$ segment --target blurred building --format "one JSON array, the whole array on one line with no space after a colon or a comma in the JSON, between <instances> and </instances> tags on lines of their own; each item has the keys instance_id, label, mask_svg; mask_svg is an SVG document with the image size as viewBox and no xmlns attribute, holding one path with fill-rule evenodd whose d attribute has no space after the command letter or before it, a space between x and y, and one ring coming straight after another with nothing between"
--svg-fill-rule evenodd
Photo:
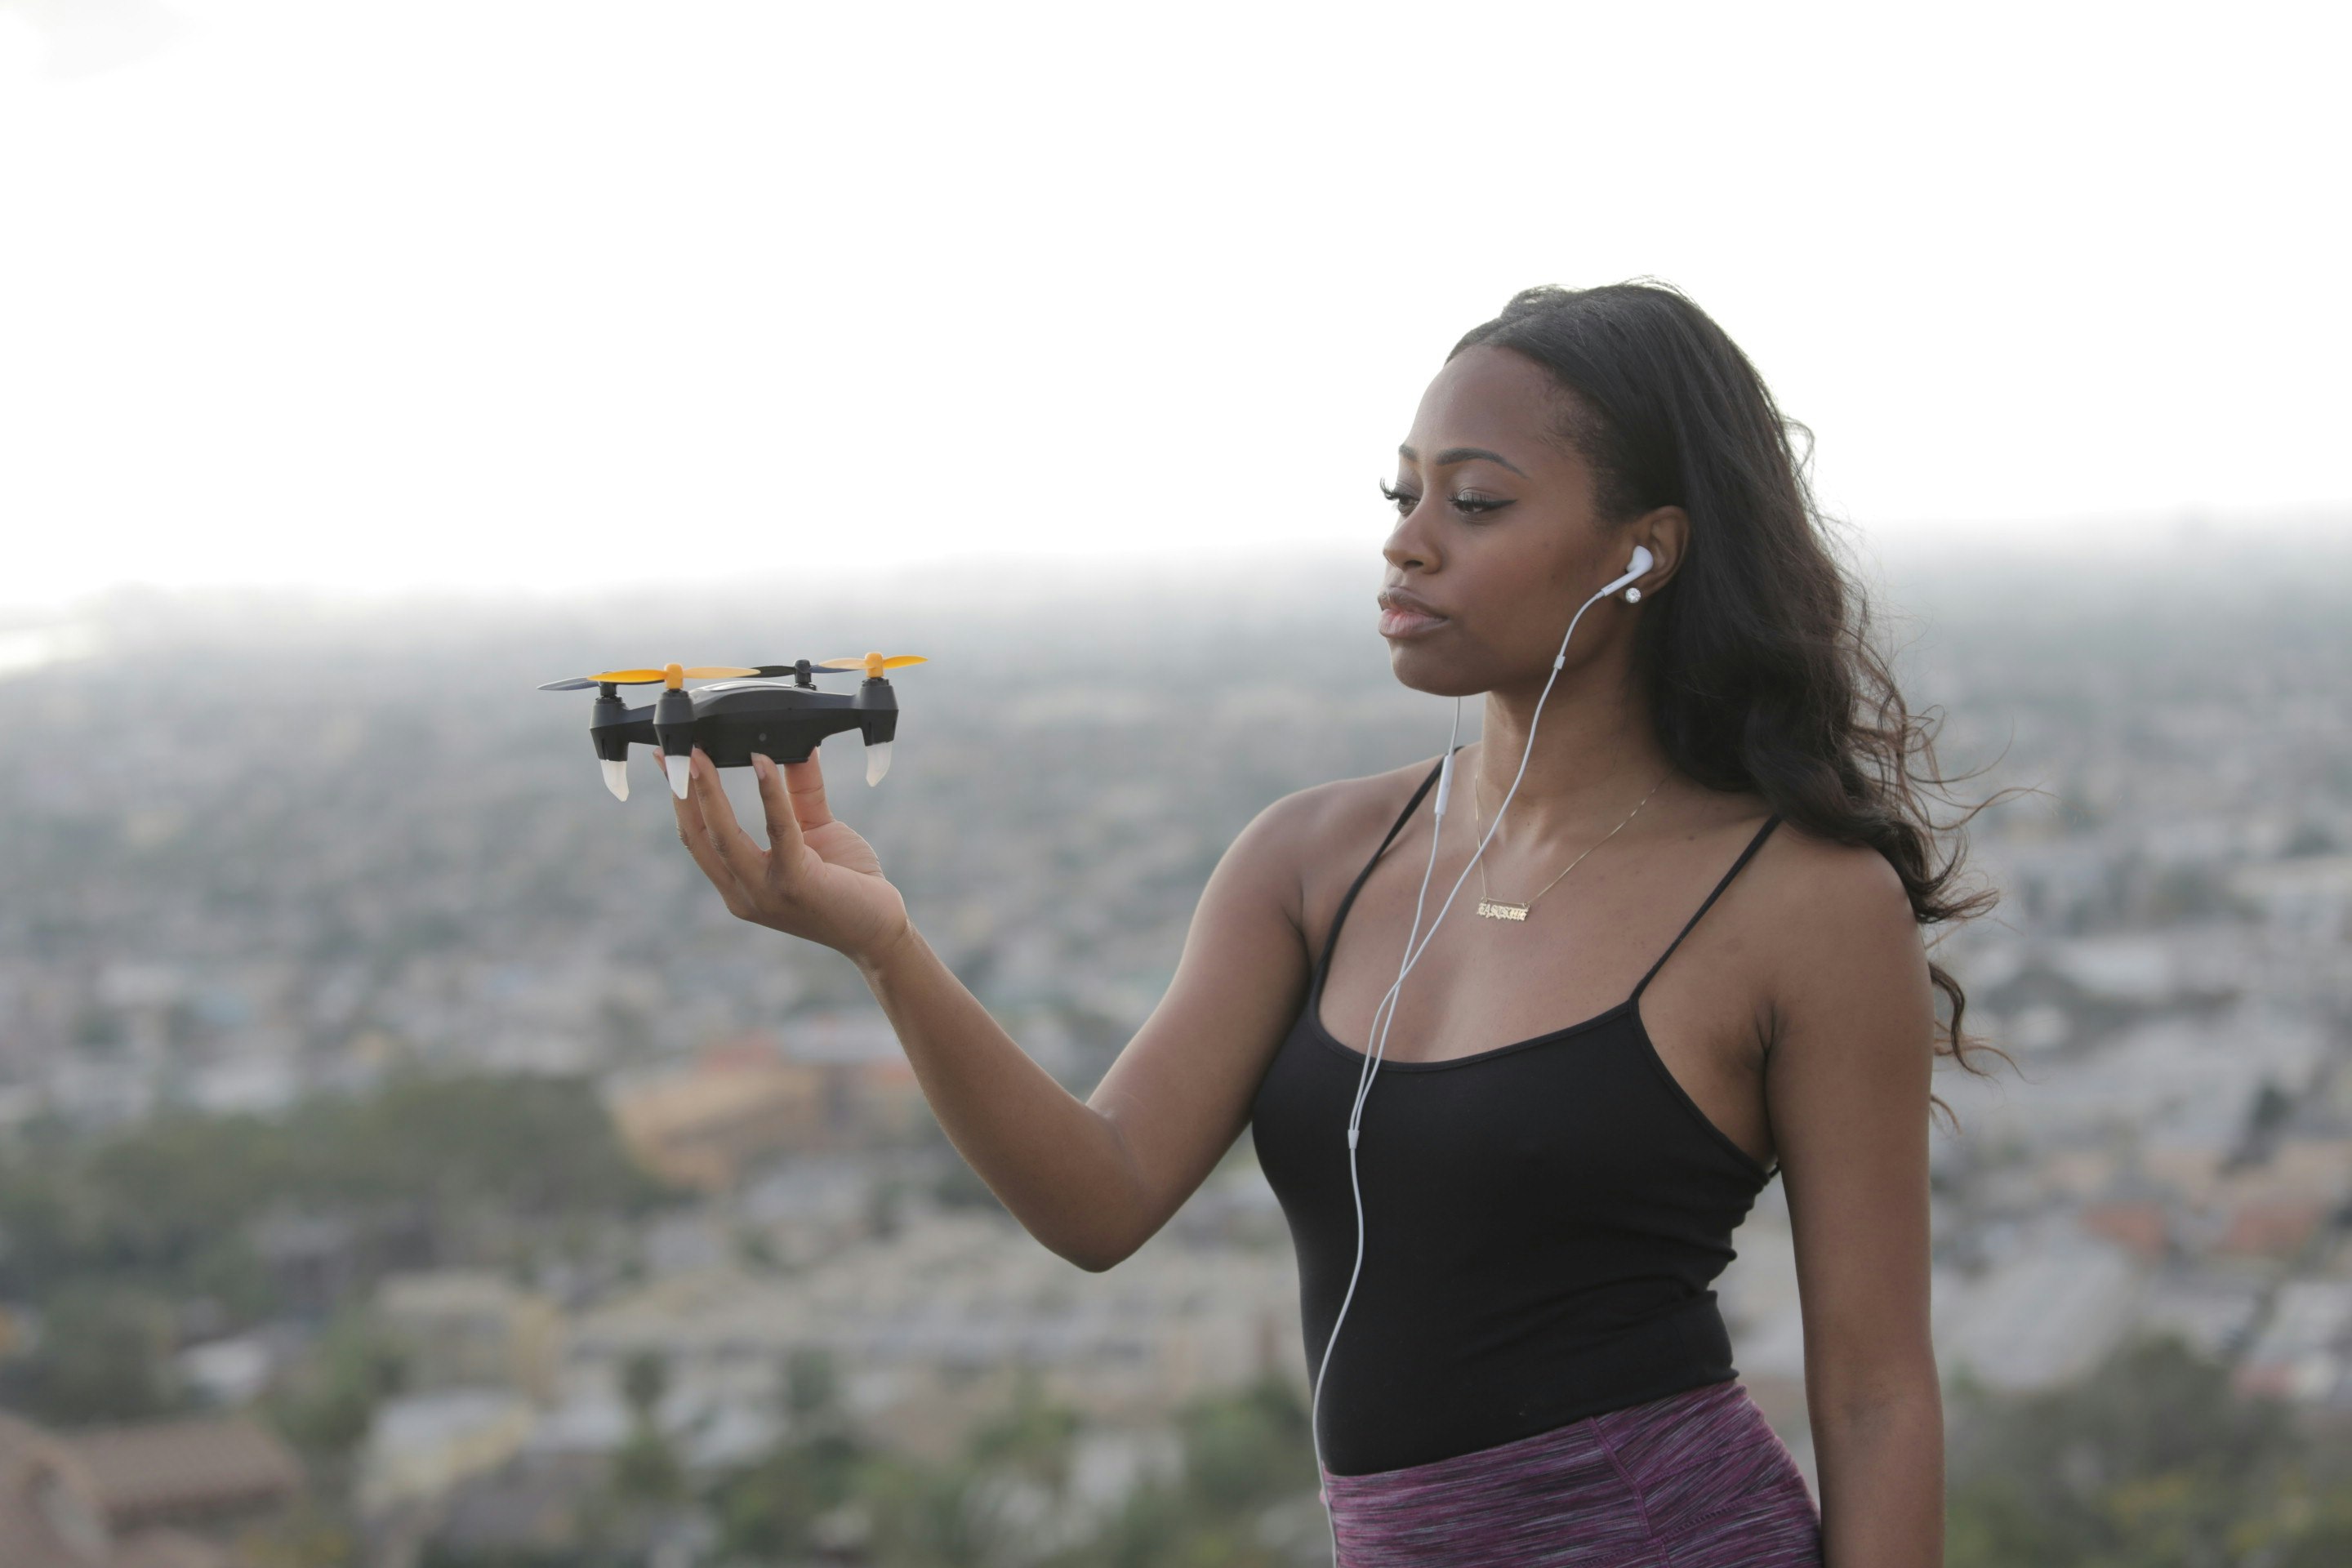
<instances>
[{"instance_id":1,"label":"blurred building","mask_svg":"<svg viewBox=\"0 0 2352 1568\"><path fill-rule=\"evenodd\" d=\"M2237 1370L2236 1382L2240 1390L2313 1402L2327 1398L2344 1381L2352 1347L2352 1279L2314 1279L2292 1280L2281 1287L2268 1319Z\"/></svg>"},{"instance_id":2,"label":"blurred building","mask_svg":"<svg viewBox=\"0 0 2352 1568\"><path fill-rule=\"evenodd\" d=\"M402 1396L377 1406L361 1454L356 1501L363 1516L379 1517L411 1505L433 1503L469 1479L497 1470L520 1453L539 1415L531 1404L518 1394L490 1389L459 1388Z\"/></svg>"},{"instance_id":3,"label":"blurred building","mask_svg":"<svg viewBox=\"0 0 2352 1568\"><path fill-rule=\"evenodd\" d=\"M238 1416L134 1424L77 1431L64 1440L92 1476L110 1527L121 1537L165 1527L225 1538L283 1516L300 1498L305 1485L299 1462L275 1435L255 1421Z\"/></svg>"},{"instance_id":4,"label":"blurred building","mask_svg":"<svg viewBox=\"0 0 2352 1568\"><path fill-rule=\"evenodd\" d=\"M650 1173L672 1184L714 1193L732 1190L756 1165L784 1154L836 1152L905 1138L928 1113L915 1077L885 1025L878 1040L869 1022L828 1014L804 1026L796 1020L782 1039L759 1032L739 1035L701 1051L688 1067L622 1075L607 1082L605 1098L626 1148Z\"/></svg>"},{"instance_id":5,"label":"blurred building","mask_svg":"<svg viewBox=\"0 0 2352 1568\"><path fill-rule=\"evenodd\" d=\"M1013 1369L1033 1370L1051 1395L1104 1422L1151 1422L1192 1398L1276 1373L1303 1390L1307 1379L1297 1322L1296 1263L1287 1249L1193 1246L1164 1231L1117 1268L1097 1276L1077 1268L1034 1243L1008 1217L990 1210L914 1210L893 1235L848 1248L785 1278L716 1269L668 1279L598 1308L575 1323L566 1363L564 1405L551 1419L614 1428L613 1401L625 1364L638 1355L658 1356L668 1373L665 1421L703 1426L712 1445L736 1423L730 1405L755 1418L776 1408L795 1354L820 1351L845 1373L841 1399L848 1414L888 1442L923 1451L950 1447L969 1417L1001 1402Z\"/></svg>"},{"instance_id":6,"label":"blurred building","mask_svg":"<svg viewBox=\"0 0 2352 1568\"><path fill-rule=\"evenodd\" d=\"M551 1398L562 1351L562 1320L554 1303L489 1272L452 1270L391 1277L379 1287L376 1317L403 1356L408 1390L420 1393L467 1387L510 1388L537 1402Z\"/></svg>"},{"instance_id":7,"label":"blurred building","mask_svg":"<svg viewBox=\"0 0 2352 1568\"><path fill-rule=\"evenodd\" d=\"M0 1414L0 1561L14 1568L121 1568L125 1561L105 1515L95 1478L79 1457L53 1436L15 1417Z\"/></svg>"},{"instance_id":8,"label":"blurred building","mask_svg":"<svg viewBox=\"0 0 2352 1568\"><path fill-rule=\"evenodd\" d=\"M2121 1247L2142 1262L2152 1265L2164 1261L2171 1246L2169 1219L2164 1204L2150 1198L2118 1197L2088 1205L2079 1213L2078 1221L2086 1232Z\"/></svg>"},{"instance_id":9,"label":"blurred building","mask_svg":"<svg viewBox=\"0 0 2352 1568\"><path fill-rule=\"evenodd\" d=\"M2207 1357L2225 1361L2240 1353L2264 1306L2265 1290L2259 1281L2186 1269L2154 1278L2141 1301L2137 1328L2142 1332L2177 1337Z\"/></svg>"},{"instance_id":10,"label":"blurred building","mask_svg":"<svg viewBox=\"0 0 2352 1568\"><path fill-rule=\"evenodd\" d=\"M2038 1237L1973 1281L1948 1275L1936 1279L1934 1310L1938 1363L1948 1368L1965 1368L1987 1385L2011 1392L2058 1387L2080 1378L2123 1339L2134 1321L2143 1272L2127 1251L2077 1230Z\"/></svg>"},{"instance_id":11,"label":"blurred building","mask_svg":"<svg viewBox=\"0 0 2352 1568\"><path fill-rule=\"evenodd\" d=\"M931 1116L911 1064L900 1054L856 1062L836 1069L843 1097L857 1125L871 1134L891 1141L905 1139Z\"/></svg>"},{"instance_id":12,"label":"blurred building","mask_svg":"<svg viewBox=\"0 0 2352 1568\"><path fill-rule=\"evenodd\" d=\"M2347 933L2347 919L2352 919L2352 855L2334 854L2297 857L2244 866L2234 870L2230 879L2231 889L2255 905L2278 927L2327 940L2339 940Z\"/></svg>"},{"instance_id":13,"label":"blurred building","mask_svg":"<svg viewBox=\"0 0 2352 1568\"><path fill-rule=\"evenodd\" d=\"M467 1479L453 1490L432 1534L435 1546L446 1554L491 1562L556 1563L582 1551L594 1509L610 1492L609 1467L601 1459L571 1455L526 1452L496 1469Z\"/></svg>"},{"instance_id":14,"label":"blurred building","mask_svg":"<svg viewBox=\"0 0 2352 1568\"><path fill-rule=\"evenodd\" d=\"M2246 1199L2231 1207L2226 1226L2211 1248L2216 1258L2266 1260L2282 1264L2291 1263L2303 1255L2330 1210L2327 1203L2301 1195L2263 1195Z\"/></svg>"},{"instance_id":15,"label":"blurred building","mask_svg":"<svg viewBox=\"0 0 2352 1568\"><path fill-rule=\"evenodd\" d=\"M271 1435L248 1421L214 1420L139 1424L61 1436L0 1414L0 1563L8 1568L243 1568L244 1561L227 1542L242 1530L279 1519L303 1492L303 1478L295 1458Z\"/></svg>"},{"instance_id":16,"label":"blurred building","mask_svg":"<svg viewBox=\"0 0 2352 1568\"><path fill-rule=\"evenodd\" d=\"M824 1066L791 1061L764 1036L746 1036L705 1050L686 1068L620 1080L608 1087L607 1102L630 1153L653 1174L676 1184L719 1192L732 1188L750 1164L787 1150L824 1148L837 1126L828 1091L832 1076Z\"/></svg>"}]
</instances>

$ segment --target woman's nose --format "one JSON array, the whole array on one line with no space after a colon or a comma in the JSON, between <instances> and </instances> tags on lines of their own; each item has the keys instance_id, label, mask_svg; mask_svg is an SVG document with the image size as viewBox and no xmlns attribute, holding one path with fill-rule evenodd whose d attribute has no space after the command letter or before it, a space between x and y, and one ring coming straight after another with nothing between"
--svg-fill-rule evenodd
<instances>
[{"instance_id":1,"label":"woman's nose","mask_svg":"<svg viewBox=\"0 0 2352 1568\"><path fill-rule=\"evenodd\" d=\"M1434 554L1412 514L1400 519L1382 546L1382 555L1389 564L1401 570L1410 569L1427 570L1434 565Z\"/></svg>"}]
</instances>

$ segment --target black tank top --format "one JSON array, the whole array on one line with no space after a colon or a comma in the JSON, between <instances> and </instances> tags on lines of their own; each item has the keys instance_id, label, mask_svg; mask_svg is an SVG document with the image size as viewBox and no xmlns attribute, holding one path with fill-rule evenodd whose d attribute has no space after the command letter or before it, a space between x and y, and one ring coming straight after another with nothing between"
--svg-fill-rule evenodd
<instances>
[{"instance_id":1,"label":"black tank top","mask_svg":"<svg viewBox=\"0 0 2352 1568\"><path fill-rule=\"evenodd\" d=\"M1642 991L1780 820L1769 819L1626 1000L1580 1024L1444 1061L1380 1061L1364 1105L1357 1164L1367 1235L1362 1269L1328 1368L1319 1415L1324 1463L1334 1475L1360 1475L1445 1459L1738 1374L1711 1282L1735 1255L1729 1238L1771 1175L1701 1113L1654 1049L1637 1009ZM1252 1138L1260 1163L1284 1210L1297 1254L1308 1372L1318 1369L1356 1258L1356 1217L1345 1131L1365 1058L1322 1028L1318 1004L1339 931L1369 875L1436 779L1433 769L1341 901L1302 1010L1254 1097Z\"/></svg>"}]
</instances>

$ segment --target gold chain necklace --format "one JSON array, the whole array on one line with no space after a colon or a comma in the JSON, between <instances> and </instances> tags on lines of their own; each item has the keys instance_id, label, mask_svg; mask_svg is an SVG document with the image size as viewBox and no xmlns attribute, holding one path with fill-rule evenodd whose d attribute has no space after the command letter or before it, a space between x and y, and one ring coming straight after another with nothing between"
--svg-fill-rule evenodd
<instances>
[{"instance_id":1,"label":"gold chain necklace","mask_svg":"<svg viewBox=\"0 0 2352 1568\"><path fill-rule=\"evenodd\" d=\"M1620 823L1601 838L1573 859L1531 898L1523 903L1494 900L1488 894L1485 860L1479 857L1481 897L1475 910L1479 916L1494 920L1524 922L1536 901L1557 884L1584 858L1612 838L1633 819L1671 774L1671 771L1658 780ZM1472 780L1474 816L1480 842L1486 838L1478 779Z\"/></svg>"}]
</instances>

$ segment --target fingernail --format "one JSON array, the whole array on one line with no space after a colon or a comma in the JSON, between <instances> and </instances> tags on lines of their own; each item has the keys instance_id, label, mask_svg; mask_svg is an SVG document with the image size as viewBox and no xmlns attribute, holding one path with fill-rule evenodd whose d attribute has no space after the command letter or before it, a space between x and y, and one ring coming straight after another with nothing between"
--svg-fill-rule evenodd
<instances>
[{"instance_id":1,"label":"fingernail","mask_svg":"<svg viewBox=\"0 0 2352 1568\"><path fill-rule=\"evenodd\" d=\"M764 779L772 773L774 766L772 759L764 754L754 752L752 758L761 777Z\"/></svg>"}]
</instances>

